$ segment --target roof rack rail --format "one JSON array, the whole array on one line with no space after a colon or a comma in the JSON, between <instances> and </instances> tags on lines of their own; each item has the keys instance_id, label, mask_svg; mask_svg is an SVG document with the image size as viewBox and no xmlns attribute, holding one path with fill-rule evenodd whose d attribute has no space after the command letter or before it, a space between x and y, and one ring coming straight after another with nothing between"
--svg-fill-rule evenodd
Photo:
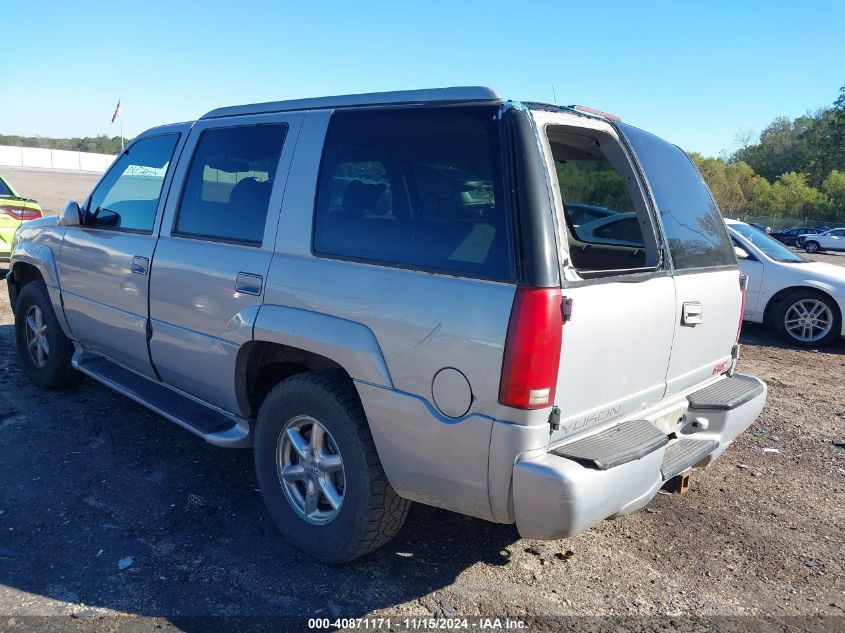
<instances>
[{"instance_id":1,"label":"roof rack rail","mask_svg":"<svg viewBox=\"0 0 845 633\"><path fill-rule=\"evenodd\" d=\"M301 99L224 107L213 110L202 116L201 119L211 119L231 116L338 107L345 107L415 103L465 101L498 101L502 99L496 91L490 88L478 86L440 88L343 95Z\"/></svg>"}]
</instances>

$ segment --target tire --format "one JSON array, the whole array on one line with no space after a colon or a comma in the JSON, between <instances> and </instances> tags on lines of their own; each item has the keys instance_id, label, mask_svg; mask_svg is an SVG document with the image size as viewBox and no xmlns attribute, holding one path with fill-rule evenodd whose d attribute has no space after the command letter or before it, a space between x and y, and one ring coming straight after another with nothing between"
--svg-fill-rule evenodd
<instances>
[{"instance_id":1,"label":"tire","mask_svg":"<svg viewBox=\"0 0 845 633\"><path fill-rule=\"evenodd\" d=\"M84 377L72 367L71 360L74 350L73 344L64 334L54 312L45 283L39 281L33 281L23 286L18 297L15 314L15 324L16 338L19 360L26 374L33 383L40 387L48 389L58 389L70 387L78 383ZM31 328L34 324L40 333Z\"/></svg>"},{"instance_id":2,"label":"tire","mask_svg":"<svg viewBox=\"0 0 845 633\"><path fill-rule=\"evenodd\" d=\"M819 252L821 250L818 242L814 241L808 241L804 243L804 248L806 252L811 254Z\"/></svg>"},{"instance_id":3,"label":"tire","mask_svg":"<svg viewBox=\"0 0 845 633\"><path fill-rule=\"evenodd\" d=\"M254 453L257 477L263 498L271 516L283 535L294 544L316 558L329 563L343 563L364 555L384 545L400 530L406 518L410 502L398 496L389 483L381 465L359 397L350 379L340 372L306 372L284 380L273 388L261 406L255 428ZM314 437L313 422L319 423L326 432L320 446L323 459L301 458L303 448L310 447ZM319 464L333 458L341 463L340 469L328 474L318 474ZM309 505L307 491L318 489L327 492L319 494L318 505ZM276 459L281 461L291 478L282 478ZM293 430L304 443L290 441ZM304 477L296 479L301 471Z\"/></svg>"},{"instance_id":4,"label":"tire","mask_svg":"<svg viewBox=\"0 0 845 633\"><path fill-rule=\"evenodd\" d=\"M842 316L835 302L825 294L808 289L793 291L779 302L772 311L772 325L783 339L795 345L811 348L820 348L831 344L840 336L842 325ZM817 312L821 311L816 319L812 319L807 323L808 329L803 329L801 320L805 315ZM827 326L829 323L829 329L823 334L818 330ZM808 332L812 335L803 339L799 337Z\"/></svg>"}]
</instances>

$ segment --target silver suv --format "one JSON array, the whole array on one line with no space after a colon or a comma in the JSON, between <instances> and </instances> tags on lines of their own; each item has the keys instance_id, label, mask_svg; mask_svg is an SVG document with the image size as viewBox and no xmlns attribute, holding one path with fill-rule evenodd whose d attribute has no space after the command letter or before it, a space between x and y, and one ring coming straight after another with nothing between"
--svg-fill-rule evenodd
<instances>
[{"instance_id":1,"label":"silver suv","mask_svg":"<svg viewBox=\"0 0 845 633\"><path fill-rule=\"evenodd\" d=\"M221 108L194 122L157 127L142 134L118 157L82 205L70 201L58 217L24 224L14 240L8 286L15 313L20 362L33 382L45 388L67 387L86 374L220 447L253 447L258 481L269 512L283 533L298 546L325 561L347 561L380 547L398 531L413 500L496 522L516 524L524 538L565 538L610 517L640 509L664 486L713 461L759 415L767 390L759 379L734 373L744 286L723 220L700 176L681 149L606 114L585 108L506 101L487 88L467 87L311 99Z\"/></svg>"}]
</instances>

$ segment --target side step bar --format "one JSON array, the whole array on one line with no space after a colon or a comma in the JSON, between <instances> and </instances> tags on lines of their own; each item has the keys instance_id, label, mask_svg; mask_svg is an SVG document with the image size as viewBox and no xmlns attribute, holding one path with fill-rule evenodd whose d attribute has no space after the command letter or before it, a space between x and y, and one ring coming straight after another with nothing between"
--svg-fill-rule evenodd
<instances>
[{"instance_id":1,"label":"side step bar","mask_svg":"<svg viewBox=\"0 0 845 633\"><path fill-rule=\"evenodd\" d=\"M232 415L202 403L163 384L124 368L105 357L84 351L75 353L72 364L79 371L143 405L204 439L211 444L223 447L247 447L251 445L251 427L247 419Z\"/></svg>"},{"instance_id":2,"label":"side step bar","mask_svg":"<svg viewBox=\"0 0 845 633\"><path fill-rule=\"evenodd\" d=\"M549 452L555 455L573 460L602 470L606 470L625 463L639 459L666 445L668 441L668 437L647 420L633 420L615 426L596 434L562 445Z\"/></svg>"}]
</instances>

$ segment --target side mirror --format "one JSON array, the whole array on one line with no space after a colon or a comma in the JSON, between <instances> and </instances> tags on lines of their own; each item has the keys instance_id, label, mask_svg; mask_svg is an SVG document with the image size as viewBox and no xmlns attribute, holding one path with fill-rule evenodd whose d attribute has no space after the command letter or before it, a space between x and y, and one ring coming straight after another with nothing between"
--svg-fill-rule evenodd
<instances>
[{"instance_id":1,"label":"side mirror","mask_svg":"<svg viewBox=\"0 0 845 633\"><path fill-rule=\"evenodd\" d=\"M58 216L58 226L80 226L82 214L79 204L74 200L69 200L64 206Z\"/></svg>"},{"instance_id":2,"label":"side mirror","mask_svg":"<svg viewBox=\"0 0 845 633\"><path fill-rule=\"evenodd\" d=\"M744 248L734 245L734 251L737 258L743 260L748 259L750 255Z\"/></svg>"}]
</instances>

